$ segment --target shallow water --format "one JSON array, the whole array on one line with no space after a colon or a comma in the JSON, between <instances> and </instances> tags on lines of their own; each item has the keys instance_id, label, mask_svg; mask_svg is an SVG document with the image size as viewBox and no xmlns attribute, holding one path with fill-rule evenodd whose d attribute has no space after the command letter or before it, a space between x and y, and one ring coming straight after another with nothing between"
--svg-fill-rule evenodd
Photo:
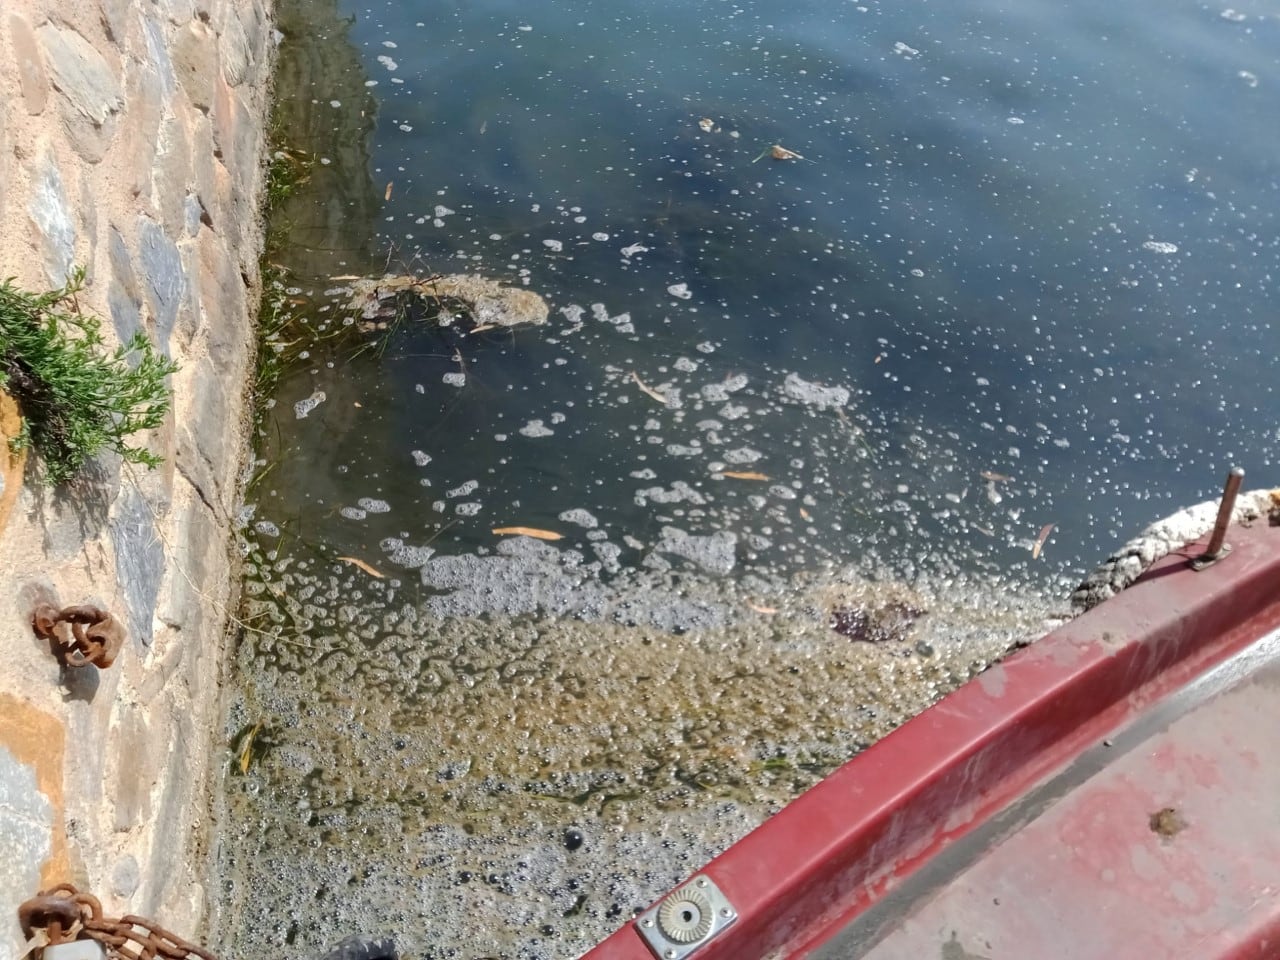
<instances>
[{"instance_id":1,"label":"shallow water","mask_svg":"<svg viewBox=\"0 0 1280 960\"><path fill-rule=\"evenodd\" d=\"M246 606L230 715L221 935L233 954L263 943L298 956L357 927L402 933L416 956L573 956L842 760L1039 628L1071 584L1122 538L1180 505L1209 498L1230 463L1265 478L1280 446L1273 368L1280 132L1271 119L1280 25L1265 6L1085 2L1071 5L660 2L629 10L591 2L349 5L303 0L283 5L279 123L288 146L313 159L307 179L273 218L284 295L317 337L281 348L291 361L261 428L258 469L245 514ZM553 307L546 327L480 331L417 308L387 331L350 332L342 306L351 278L384 273L481 273L538 291ZM552 531L556 542L494 536L509 525ZM776 142L804 159L758 158Z\"/></svg>"}]
</instances>

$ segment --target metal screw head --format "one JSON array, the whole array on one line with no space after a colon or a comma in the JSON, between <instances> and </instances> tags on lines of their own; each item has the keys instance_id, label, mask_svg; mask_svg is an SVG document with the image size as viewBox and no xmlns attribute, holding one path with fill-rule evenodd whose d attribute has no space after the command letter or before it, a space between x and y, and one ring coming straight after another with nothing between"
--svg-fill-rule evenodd
<instances>
[{"instance_id":1,"label":"metal screw head","mask_svg":"<svg viewBox=\"0 0 1280 960\"><path fill-rule=\"evenodd\" d=\"M722 917L729 918L733 916L733 912L730 908L726 907L722 908L720 912Z\"/></svg>"},{"instance_id":2,"label":"metal screw head","mask_svg":"<svg viewBox=\"0 0 1280 960\"><path fill-rule=\"evenodd\" d=\"M647 928L652 927L654 922L651 918L645 918L641 921L641 925Z\"/></svg>"},{"instance_id":3,"label":"metal screw head","mask_svg":"<svg viewBox=\"0 0 1280 960\"><path fill-rule=\"evenodd\" d=\"M677 956L677 952L674 948L669 948L664 951L664 957L668 958L668 960L673 960Z\"/></svg>"},{"instance_id":4,"label":"metal screw head","mask_svg":"<svg viewBox=\"0 0 1280 960\"><path fill-rule=\"evenodd\" d=\"M708 883L707 879L704 877L699 877L696 882L698 886L702 887L706 887Z\"/></svg>"}]
</instances>

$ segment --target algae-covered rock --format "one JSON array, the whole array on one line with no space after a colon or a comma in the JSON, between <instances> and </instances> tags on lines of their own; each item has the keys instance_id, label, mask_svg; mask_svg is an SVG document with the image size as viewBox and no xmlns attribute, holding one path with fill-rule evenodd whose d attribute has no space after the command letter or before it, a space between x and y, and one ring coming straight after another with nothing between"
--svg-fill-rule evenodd
<instances>
[{"instance_id":1,"label":"algae-covered rock","mask_svg":"<svg viewBox=\"0 0 1280 960\"><path fill-rule=\"evenodd\" d=\"M409 275L391 275L380 278L361 279L352 284L349 308L358 312L363 320L372 320L394 316L401 295L410 295L439 303L450 302L462 305L475 328L488 327L513 327L521 325L541 325L547 321L549 310L546 300L531 290L505 286L494 280L475 274L455 274L422 278Z\"/></svg>"}]
</instances>

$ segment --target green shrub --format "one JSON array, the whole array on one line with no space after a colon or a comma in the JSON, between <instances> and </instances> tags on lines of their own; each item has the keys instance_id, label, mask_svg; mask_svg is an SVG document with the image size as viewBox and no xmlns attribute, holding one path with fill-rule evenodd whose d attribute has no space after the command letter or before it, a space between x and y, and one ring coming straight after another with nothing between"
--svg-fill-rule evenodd
<instances>
[{"instance_id":1,"label":"green shrub","mask_svg":"<svg viewBox=\"0 0 1280 960\"><path fill-rule=\"evenodd\" d=\"M84 270L77 270L62 289L36 295L19 289L8 279L0 287L0 385L19 401L24 419L23 435L15 442L31 445L46 465L45 479L52 485L71 480L102 447L114 450L127 461L155 467L162 459L141 446L131 445L126 438L137 431L160 426L172 400L166 380L178 367L159 353L141 331L111 353L105 349L98 318L81 312L75 297L83 284Z\"/></svg>"}]
</instances>

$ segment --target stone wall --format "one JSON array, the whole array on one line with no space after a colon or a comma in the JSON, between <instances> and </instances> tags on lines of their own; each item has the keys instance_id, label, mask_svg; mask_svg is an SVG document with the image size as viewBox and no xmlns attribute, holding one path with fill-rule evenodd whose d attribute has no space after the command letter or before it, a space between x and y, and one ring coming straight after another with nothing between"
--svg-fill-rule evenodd
<instances>
[{"instance_id":1,"label":"stone wall","mask_svg":"<svg viewBox=\"0 0 1280 960\"><path fill-rule=\"evenodd\" d=\"M30 462L9 475L0 502L14 501L0 539L0 864L0 956L19 954L15 907L42 886L67 879L102 897L107 912L148 914L179 933L197 934L202 915L207 789L224 751L213 739L227 613L235 583L228 547L245 444L245 385L252 360L251 318L257 302L261 230L257 215L273 32L265 0L6 0L0 8L0 274L33 291L59 286L77 264L87 269L87 284L79 300L123 340L140 328L182 366L173 379L174 408L166 424L146 440L166 461L155 472L103 456L88 480L69 489L45 489ZM112 668L63 669L30 629L31 608L41 597L62 605L94 600L111 610L128 628L126 647Z\"/></svg>"}]
</instances>

